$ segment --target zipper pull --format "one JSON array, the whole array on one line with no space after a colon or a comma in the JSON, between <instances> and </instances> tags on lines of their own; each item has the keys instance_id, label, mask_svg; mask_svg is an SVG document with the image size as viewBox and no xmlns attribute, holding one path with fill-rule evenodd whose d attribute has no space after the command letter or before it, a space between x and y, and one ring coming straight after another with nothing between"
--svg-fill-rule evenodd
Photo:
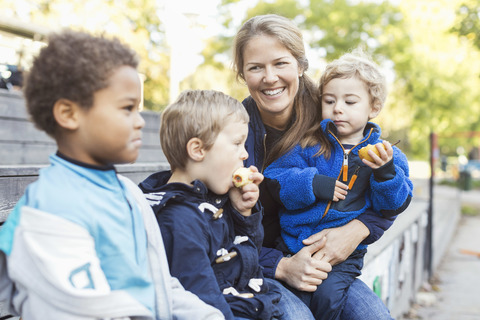
<instances>
[{"instance_id":1,"label":"zipper pull","mask_svg":"<svg viewBox=\"0 0 480 320\"><path fill-rule=\"evenodd\" d=\"M343 174L343 181L347 181L348 177L348 153L344 152L344 157L342 170Z\"/></svg>"},{"instance_id":2,"label":"zipper pull","mask_svg":"<svg viewBox=\"0 0 480 320\"><path fill-rule=\"evenodd\" d=\"M348 185L348 190L351 190L357 178L360 167L361 166L357 166Z\"/></svg>"}]
</instances>

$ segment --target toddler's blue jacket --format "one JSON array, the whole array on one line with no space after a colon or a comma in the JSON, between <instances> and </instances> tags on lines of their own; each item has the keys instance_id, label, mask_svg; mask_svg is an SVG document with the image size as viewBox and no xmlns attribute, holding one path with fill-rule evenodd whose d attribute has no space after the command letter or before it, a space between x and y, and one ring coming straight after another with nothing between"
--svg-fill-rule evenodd
<instances>
[{"instance_id":1,"label":"toddler's blue jacket","mask_svg":"<svg viewBox=\"0 0 480 320\"><path fill-rule=\"evenodd\" d=\"M266 139L266 130L255 102L251 96L250 96L241 101L250 116L248 136L245 146L249 155L244 164L246 168L252 165L256 166L261 173L264 169L265 153L266 147L265 143ZM383 234L393 223L395 216L390 218L384 217L380 217L370 209L357 217L357 220L361 221L369 230L369 235L361 244L371 244L380 238ZM260 263L264 268L263 272L266 277L273 278L275 277L276 268L279 262L283 258L284 253L264 243L260 257ZM280 229L278 221L278 212L270 212L264 211L263 223L265 230L265 239L274 239L280 236ZM262 192L259 199L262 201ZM266 183L266 177L262 184Z\"/></svg>"},{"instance_id":2,"label":"toddler's blue jacket","mask_svg":"<svg viewBox=\"0 0 480 320\"><path fill-rule=\"evenodd\" d=\"M375 144L382 141L379 139L381 132L380 127L372 122L367 124L362 141L346 152L336 136L336 128L333 122L328 119L322 121L321 126L332 145L331 157L315 156L319 149L319 145L303 148L297 146L289 152L278 159L265 169L264 175L268 180L270 193L284 206L280 210L280 223L282 230L282 238L291 252L296 253L303 247L302 240L324 229L336 227L344 225L364 212L370 207L380 216L391 217L404 211L409 205L412 195L413 185L409 178L409 171L407 159L403 153L397 147L393 147L393 159L382 167L373 170L362 162L358 155L358 151L368 144ZM348 191L346 199L335 202L329 202L333 197L335 183L337 179L348 185L355 174L357 179ZM342 167L348 162L347 180L343 181ZM358 249L364 249L366 245L360 245Z\"/></svg>"}]
</instances>

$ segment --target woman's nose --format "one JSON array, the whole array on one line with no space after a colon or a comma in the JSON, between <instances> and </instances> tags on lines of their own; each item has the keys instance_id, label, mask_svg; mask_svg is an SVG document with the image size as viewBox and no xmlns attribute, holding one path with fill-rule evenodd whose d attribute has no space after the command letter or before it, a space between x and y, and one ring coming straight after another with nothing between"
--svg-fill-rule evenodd
<instances>
[{"instance_id":1,"label":"woman's nose","mask_svg":"<svg viewBox=\"0 0 480 320\"><path fill-rule=\"evenodd\" d=\"M270 67L266 67L263 81L266 83L273 83L277 81L278 79L277 73L276 73L274 69Z\"/></svg>"}]
</instances>

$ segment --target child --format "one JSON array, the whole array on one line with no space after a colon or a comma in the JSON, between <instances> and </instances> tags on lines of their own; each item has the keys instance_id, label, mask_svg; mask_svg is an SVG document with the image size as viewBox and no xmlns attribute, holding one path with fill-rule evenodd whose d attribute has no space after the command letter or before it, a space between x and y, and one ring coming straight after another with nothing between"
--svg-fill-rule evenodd
<instances>
[{"instance_id":1,"label":"child","mask_svg":"<svg viewBox=\"0 0 480 320\"><path fill-rule=\"evenodd\" d=\"M236 169L243 166L243 161L249 156L244 147L248 131L248 114L240 102L220 92L206 90L184 91L175 102L163 111L160 132L162 149L171 166L171 171L159 172L152 175L140 184L156 215L163 236L171 272L178 278L185 288L196 294L207 303L221 310L227 319L269 319L280 316L278 301L280 297L275 281L264 279L258 260L258 255L263 239L263 230L261 226L262 210L256 203L259 195L258 186L264 177L254 166L250 167L252 182L240 188L233 187L232 176Z\"/></svg>"},{"instance_id":2,"label":"child","mask_svg":"<svg viewBox=\"0 0 480 320\"><path fill-rule=\"evenodd\" d=\"M387 92L385 78L373 62L358 54L353 53L345 55L328 65L320 81L320 87L322 106L322 117L321 128L331 144L322 155L319 145L302 147L298 145L289 152L271 164L264 172L266 178L270 178L269 189L272 194L283 206L280 213L280 222L282 230L282 238L288 252L296 254L303 246L302 241L324 229L341 226L354 219L368 208L386 217L392 217L404 211L410 203L412 192L412 184L408 177L409 171L406 156L397 148L391 146L389 142L380 140L381 131L379 126L369 121L378 115L385 102ZM322 296L311 301L323 301L322 305L310 307L316 319L338 319L343 307L348 287L361 272L366 245L361 244L346 261L335 266L314 294ZM369 144L375 144L379 152L378 156L369 151L374 161L360 160L358 153L360 149Z\"/></svg>"},{"instance_id":3,"label":"child","mask_svg":"<svg viewBox=\"0 0 480 320\"><path fill-rule=\"evenodd\" d=\"M113 164L135 162L141 145L141 130L145 123L139 112L141 85L136 68L138 63L135 53L117 41L78 32L66 31L51 37L48 44L35 60L26 82L25 95L28 110L36 126L57 140L58 152L50 157L51 165L40 171L39 179L29 186L0 231L0 300L4 300L12 312L29 319L223 319L221 313L188 292L169 273L162 240L152 212L142 193L133 182L117 174Z\"/></svg>"}]
</instances>

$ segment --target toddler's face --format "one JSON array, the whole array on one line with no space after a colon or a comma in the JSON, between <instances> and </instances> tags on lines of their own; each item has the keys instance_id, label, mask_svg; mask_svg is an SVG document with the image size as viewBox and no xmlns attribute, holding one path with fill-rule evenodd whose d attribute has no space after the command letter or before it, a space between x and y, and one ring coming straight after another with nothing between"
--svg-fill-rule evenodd
<instances>
[{"instance_id":1,"label":"toddler's face","mask_svg":"<svg viewBox=\"0 0 480 320\"><path fill-rule=\"evenodd\" d=\"M349 78L337 78L330 81L323 87L322 104L322 119L331 119L336 125L338 132L338 137L341 143L346 144L357 144L363 139L363 132L368 120L375 117L377 112L372 107L370 100L370 96L366 84L355 77Z\"/></svg>"},{"instance_id":2,"label":"toddler's face","mask_svg":"<svg viewBox=\"0 0 480 320\"><path fill-rule=\"evenodd\" d=\"M141 130L146 123L139 113L139 106L141 99L141 84L137 71L129 66L122 66L115 71L110 78L108 87L95 92L93 105L90 109L81 111L79 115L80 119L78 149L82 153L81 161L91 164L100 165L134 162L138 156L139 150L142 143L141 136Z\"/></svg>"},{"instance_id":3,"label":"toddler's face","mask_svg":"<svg viewBox=\"0 0 480 320\"><path fill-rule=\"evenodd\" d=\"M204 165L205 175L203 181L209 189L217 194L225 194L233 186L232 179L233 172L239 167L243 166L243 161L248 158L248 154L245 148L245 143L248 132L248 123L234 119L229 119L224 128L218 135L211 149L207 151L204 161Z\"/></svg>"}]
</instances>

